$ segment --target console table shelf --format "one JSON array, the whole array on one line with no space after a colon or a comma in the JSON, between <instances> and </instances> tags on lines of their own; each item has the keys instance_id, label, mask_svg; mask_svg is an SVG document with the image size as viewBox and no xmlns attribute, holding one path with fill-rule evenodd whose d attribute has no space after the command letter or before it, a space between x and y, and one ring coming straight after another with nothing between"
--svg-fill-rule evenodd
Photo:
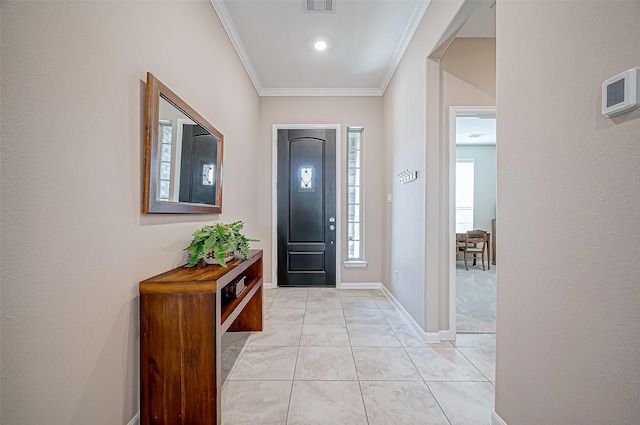
<instances>
[{"instance_id":1,"label":"console table shelf","mask_svg":"<svg viewBox=\"0 0 640 425\"><path fill-rule=\"evenodd\" d=\"M211 265L191 268L179 267L140 282L140 315L141 421L141 425L221 425L220 413L221 389L221 338L225 331L262 331L263 267L261 250L251 250L250 260L229 262L227 268ZM237 299L226 299L223 295L225 286L238 276L245 276L246 287Z\"/></svg>"}]
</instances>

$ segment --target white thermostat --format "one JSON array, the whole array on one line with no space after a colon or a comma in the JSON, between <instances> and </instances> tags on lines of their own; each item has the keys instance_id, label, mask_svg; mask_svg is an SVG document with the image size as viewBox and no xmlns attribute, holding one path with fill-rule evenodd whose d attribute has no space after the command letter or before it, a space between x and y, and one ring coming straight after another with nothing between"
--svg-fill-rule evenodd
<instances>
[{"instance_id":1,"label":"white thermostat","mask_svg":"<svg viewBox=\"0 0 640 425\"><path fill-rule=\"evenodd\" d=\"M635 67L608 79L602 83L602 114L607 117L611 117L640 107L640 67Z\"/></svg>"}]
</instances>

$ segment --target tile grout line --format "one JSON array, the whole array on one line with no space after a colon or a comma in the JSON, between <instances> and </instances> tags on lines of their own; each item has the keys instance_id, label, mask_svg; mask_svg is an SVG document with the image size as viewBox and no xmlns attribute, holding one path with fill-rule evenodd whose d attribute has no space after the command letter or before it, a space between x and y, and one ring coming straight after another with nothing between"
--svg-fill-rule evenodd
<instances>
[{"instance_id":1,"label":"tile grout line","mask_svg":"<svg viewBox=\"0 0 640 425\"><path fill-rule=\"evenodd\" d=\"M425 385L427 389L442 412L444 416L451 425L452 423L449 417L442 406L440 402L432 391L432 390L425 379L424 381L424 377L422 377L422 380Z\"/></svg>"},{"instance_id":2,"label":"tile grout line","mask_svg":"<svg viewBox=\"0 0 640 425\"><path fill-rule=\"evenodd\" d=\"M345 318L345 327L347 330L347 334L349 342L349 346L351 353L357 380L362 402L365 415L365 419L368 425L369 425L369 421L368 417L367 408L362 390L362 386L357 366L354 353L353 352L353 346L352 344L348 326L347 327L346 318L344 315L344 306L342 309L343 313L343 317Z\"/></svg>"},{"instance_id":3,"label":"tile grout line","mask_svg":"<svg viewBox=\"0 0 640 425\"><path fill-rule=\"evenodd\" d=\"M406 348L406 346L402 345L404 351L413 365L425 386L429 392L447 421L452 425L451 421L438 400L433 393L427 382L415 363L413 359L410 355ZM395 329L392 328L393 332L396 333ZM396 336L397 338L397 333Z\"/></svg>"},{"instance_id":4,"label":"tile grout line","mask_svg":"<svg viewBox=\"0 0 640 425\"><path fill-rule=\"evenodd\" d=\"M288 423L288 420L291 407L293 388L295 381L295 374L297 367L298 356L300 347L298 345L298 350L297 350L295 366L294 368L293 375L291 382L291 386L287 408L287 412L285 418L285 425Z\"/></svg>"},{"instance_id":5,"label":"tile grout line","mask_svg":"<svg viewBox=\"0 0 640 425\"><path fill-rule=\"evenodd\" d=\"M363 403L363 407L367 424L369 424L369 422L367 410L366 403L364 399L364 396L362 388L362 381L358 380L358 384L360 391L361 398Z\"/></svg>"},{"instance_id":6,"label":"tile grout line","mask_svg":"<svg viewBox=\"0 0 640 425\"><path fill-rule=\"evenodd\" d=\"M306 306L308 298L308 291L307 293L307 297L305 301L305 307L303 315L303 323L301 326L301 332L298 340L298 344L297 348L296 357L291 384L291 388L289 398L289 402L287 408L287 413L285 419L285 425L288 423L289 416L290 412L292 399L293 389L295 383L295 379L298 363L299 354L300 350L300 345L302 337L302 334L304 326L304 316L306 313Z\"/></svg>"},{"instance_id":7,"label":"tile grout line","mask_svg":"<svg viewBox=\"0 0 640 425\"><path fill-rule=\"evenodd\" d=\"M223 389L227 382L231 380L231 377L234 371L237 367L240 362L240 360L244 354L248 345L244 345L243 347L240 347L240 352L237 358L229 372L227 376L227 378L223 384ZM225 348L238 348L236 347L222 347Z\"/></svg>"},{"instance_id":8,"label":"tile grout line","mask_svg":"<svg viewBox=\"0 0 640 425\"><path fill-rule=\"evenodd\" d=\"M474 362L469 359L457 346L456 349L472 366L484 377L485 377L486 381L487 382L491 383L490 379L476 366ZM484 382L482 381L469 381L472 382ZM467 347L462 347L465 348L469 348Z\"/></svg>"},{"instance_id":9,"label":"tile grout line","mask_svg":"<svg viewBox=\"0 0 640 425\"><path fill-rule=\"evenodd\" d=\"M347 331L348 342L352 356L353 361L364 410L366 423L369 424L368 413L362 386L363 382L372 381L403 382L404 380L393 379L383 380L363 380L359 375L355 359L354 349L349 331L349 324L362 324L375 325L379 323L364 322L358 323L347 323L345 312L345 308L342 304L342 297L338 295L340 301L342 313L342 319L344 319L344 325ZM439 401L435 396L429 385L430 380L428 382L418 369L416 364L409 354L407 346L399 338L399 330L394 329L393 325L388 317L382 312L384 318L387 326L391 328L393 334L398 341L414 367L418 373L420 379L405 381L422 382L427 388L429 393L446 419L448 424L452 423ZM299 360L299 354L301 347L302 329L298 342L293 378L291 382L291 386L285 422L288 423L292 401L293 387L296 381L295 375ZM485 379L485 381L433 381L436 383L458 383L467 382L471 383L488 382L495 386L483 372L461 351L459 347L453 345L446 348L455 348ZM308 291L305 300L305 306L302 321L302 328L304 327L309 300L312 298ZM229 375L230 377L238 364L236 362ZM345 379L336 379L334 380L323 380L341 382ZM376 302L376 309L380 311L382 310ZM316 325L326 325L326 322L321 322ZM300 381L315 381L314 378ZM485 348L483 347L469 347L472 348ZM406 325L406 323L402 323L397 325ZM423 346L429 346L429 344L424 344ZM334 347L333 346L321 346L324 347ZM272 307L273 300L269 307ZM248 340L252 339L252 334ZM241 351L241 356L245 353ZM395 307L393 310L398 311ZM246 350L247 345L243 351Z\"/></svg>"}]
</instances>

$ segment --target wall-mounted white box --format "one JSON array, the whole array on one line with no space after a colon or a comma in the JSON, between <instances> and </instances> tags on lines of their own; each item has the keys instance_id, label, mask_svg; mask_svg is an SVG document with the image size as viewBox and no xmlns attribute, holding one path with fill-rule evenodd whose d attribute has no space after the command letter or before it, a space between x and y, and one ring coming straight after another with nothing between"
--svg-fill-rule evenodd
<instances>
[{"instance_id":1,"label":"wall-mounted white box","mask_svg":"<svg viewBox=\"0 0 640 425\"><path fill-rule=\"evenodd\" d=\"M635 109L640 105L640 67L634 67L606 80L602 84L602 114L609 118Z\"/></svg>"}]
</instances>

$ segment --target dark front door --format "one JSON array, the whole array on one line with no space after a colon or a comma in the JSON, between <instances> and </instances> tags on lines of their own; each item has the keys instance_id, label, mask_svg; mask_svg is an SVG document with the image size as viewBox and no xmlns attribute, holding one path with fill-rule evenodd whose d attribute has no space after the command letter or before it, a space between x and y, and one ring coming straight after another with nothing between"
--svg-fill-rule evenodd
<instances>
[{"instance_id":1,"label":"dark front door","mask_svg":"<svg viewBox=\"0 0 640 425\"><path fill-rule=\"evenodd\" d=\"M334 129L278 129L277 228L278 250L277 256L278 278L278 286L335 286L336 282L336 181L335 146L336 134Z\"/></svg>"},{"instance_id":2,"label":"dark front door","mask_svg":"<svg viewBox=\"0 0 640 425\"><path fill-rule=\"evenodd\" d=\"M218 139L199 125L183 125L182 142L182 156L180 173L180 185L179 198L180 202L211 204L216 204L216 170L217 162L216 157L218 145Z\"/></svg>"}]
</instances>

